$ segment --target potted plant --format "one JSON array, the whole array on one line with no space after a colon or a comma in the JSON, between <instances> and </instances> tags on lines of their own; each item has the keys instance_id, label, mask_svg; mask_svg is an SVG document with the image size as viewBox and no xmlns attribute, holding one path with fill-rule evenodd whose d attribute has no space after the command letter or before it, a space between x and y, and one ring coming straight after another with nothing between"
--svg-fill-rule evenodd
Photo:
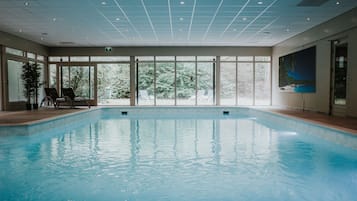
<instances>
[{"instance_id":1,"label":"potted plant","mask_svg":"<svg viewBox=\"0 0 357 201\"><path fill-rule=\"evenodd\" d=\"M40 68L37 63L31 64L28 61L22 68L22 74L21 76L23 80L24 88L24 94L27 99L26 108L27 110L31 110L31 98L34 98L33 110L38 108L38 90L42 84L40 81L40 74L41 76Z\"/></svg>"}]
</instances>

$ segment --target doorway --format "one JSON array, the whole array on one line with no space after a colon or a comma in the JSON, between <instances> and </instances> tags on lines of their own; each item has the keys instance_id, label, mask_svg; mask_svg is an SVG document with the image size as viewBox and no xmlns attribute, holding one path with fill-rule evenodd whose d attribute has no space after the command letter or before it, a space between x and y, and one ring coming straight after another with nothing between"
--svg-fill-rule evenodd
<instances>
[{"instance_id":1,"label":"doorway","mask_svg":"<svg viewBox=\"0 0 357 201\"><path fill-rule=\"evenodd\" d=\"M75 64L77 65L68 65L58 66L60 74L59 87L59 89L66 88L73 88L75 95L81 97L85 98L90 100L90 104L93 105L97 105L96 94L95 71L95 66L93 65L79 65Z\"/></svg>"}]
</instances>

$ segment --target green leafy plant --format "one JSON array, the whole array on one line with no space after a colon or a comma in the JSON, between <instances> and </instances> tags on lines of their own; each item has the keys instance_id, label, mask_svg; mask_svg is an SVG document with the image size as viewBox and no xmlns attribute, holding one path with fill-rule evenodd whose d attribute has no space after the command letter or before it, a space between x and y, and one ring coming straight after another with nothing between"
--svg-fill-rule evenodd
<instances>
[{"instance_id":1,"label":"green leafy plant","mask_svg":"<svg viewBox=\"0 0 357 201\"><path fill-rule=\"evenodd\" d=\"M38 89L44 84L40 82L41 70L38 64L35 63L31 64L28 61L22 68L22 74L21 76L23 80L24 90L24 94L27 99L27 104L31 104L31 98L34 98L35 102L33 103L38 104Z\"/></svg>"}]
</instances>

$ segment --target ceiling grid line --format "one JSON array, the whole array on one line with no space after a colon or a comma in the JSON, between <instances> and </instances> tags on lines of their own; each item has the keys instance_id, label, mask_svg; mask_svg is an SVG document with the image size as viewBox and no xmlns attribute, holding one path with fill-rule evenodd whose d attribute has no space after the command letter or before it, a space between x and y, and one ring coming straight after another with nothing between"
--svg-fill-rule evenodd
<instances>
[{"instance_id":1,"label":"ceiling grid line","mask_svg":"<svg viewBox=\"0 0 357 201\"><path fill-rule=\"evenodd\" d=\"M141 2L147 17L150 25L154 34L156 40L159 40L157 35L153 24L150 16L145 5L144 0L141 0Z\"/></svg>"},{"instance_id":2,"label":"ceiling grid line","mask_svg":"<svg viewBox=\"0 0 357 201\"><path fill-rule=\"evenodd\" d=\"M142 36L141 35L135 27L129 18L126 14L124 10L122 9L120 5L117 1L118 0L113 0L114 2L120 10L126 19L127 21L131 26L136 33L138 35L141 40L143 40Z\"/></svg>"},{"instance_id":3,"label":"ceiling grid line","mask_svg":"<svg viewBox=\"0 0 357 201\"><path fill-rule=\"evenodd\" d=\"M254 37L260 33L264 30L269 27L281 17L276 17L276 18L262 28L258 31L248 38L248 40Z\"/></svg>"},{"instance_id":4,"label":"ceiling grid line","mask_svg":"<svg viewBox=\"0 0 357 201\"><path fill-rule=\"evenodd\" d=\"M103 16L107 22L112 25L113 28L118 32L119 32L122 37L127 40L128 38L121 32L119 28L114 25L110 20L110 19L107 18L101 11L97 10L97 11L101 16L102 14L102 18Z\"/></svg>"},{"instance_id":5,"label":"ceiling grid line","mask_svg":"<svg viewBox=\"0 0 357 201\"><path fill-rule=\"evenodd\" d=\"M279 0L275 0L270 4L258 15L249 23L234 37L235 40L252 24L260 17L270 8Z\"/></svg>"},{"instance_id":6,"label":"ceiling grid line","mask_svg":"<svg viewBox=\"0 0 357 201\"><path fill-rule=\"evenodd\" d=\"M168 0L168 4L169 18L170 25L171 37L172 41L174 37L173 31L172 18L171 9L170 0Z\"/></svg>"},{"instance_id":7,"label":"ceiling grid line","mask_svg":"<svg viewBox=\"0 0 357 201\"><path fill-rule=\"evenodd\" d=\"M247 0L246 2L240 9L236 15L226 27L222 33L221 33L219 37L222 38L223 36L227 31L230 27L236 20L243 11L247 6L249 4L250 0Z\"/></svg>"},{"instance_id":8,"label":"ceiling grid line","mask_svg":"<svg viewBox=\"0 0 357 201\"><path fill-rule=\"evenodd\" d=\"M206 31L202 39L203 40L205 40L210 29L220 9L224 1L225 0L221 0L221 1L216 10L211 20L209 25L208 26Z\"/></svg>"},{"instance_id":9,"label":"ceiling grid line","mask_svg":"<svg viewBox=\"0 0 357 201\"><path fill-rule=\"evenodd\" d=\"M190 40L191 36L191 32L193 21L194 16L196 7L196 0L194 0L193 8L192 11L191 18L189 26L188 35L187 40Z\"/></svg>"}]
</instances>

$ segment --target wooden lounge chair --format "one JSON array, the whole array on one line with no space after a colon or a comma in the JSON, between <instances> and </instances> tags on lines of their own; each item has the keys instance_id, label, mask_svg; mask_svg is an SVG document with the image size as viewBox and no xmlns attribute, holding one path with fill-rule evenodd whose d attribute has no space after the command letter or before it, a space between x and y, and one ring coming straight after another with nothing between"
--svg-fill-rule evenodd
<instances>
[{"instance_id":1,"label":"wooden lounge chair","mask_svg":"<svg viewBox=\"0 0 357 201\"><path fill-rule=\"evenodd\" d=\"M90 104L89 99L88 99L81 97L77 97L74 92L72 88L62 88L62 91L63 97L70 101L72 107L74 107L76 105L87 105L89 109L90 108Z\"/></svg>"}]
</instances>

